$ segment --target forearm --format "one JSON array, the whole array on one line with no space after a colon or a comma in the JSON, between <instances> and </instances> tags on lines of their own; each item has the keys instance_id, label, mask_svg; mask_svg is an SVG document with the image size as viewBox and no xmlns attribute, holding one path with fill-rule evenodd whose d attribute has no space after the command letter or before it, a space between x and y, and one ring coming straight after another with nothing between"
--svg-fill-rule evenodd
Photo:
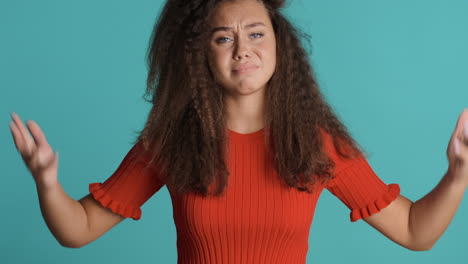
<instances>
[{"instance_id":1,"label":"forearm","mask_svg":"<svg viewBox=\"0 0 468 264\"><path fill-rule=\"evenodd\" d=\"M455 181L451 175L447 173L433 190L413 204L410 211L409 220L409 230L414 247L415 248L430 249L442 235L450 223L455 214L457 209L459 206L466 188L464 184Z\"/></svg>"},{"instance_id":2,"label":"forearm","mask_svg":"<svg viewBox=\"0 0 468 264\"><path fill-rule=\"evenodd\" d=\"M59 182L53 186L47 188L36 184L42 215L49 229L53 235L62 246L75 248L81 246L80 241L85 241L85 237L87 232L87 217L86 212L80 202L75 200L66 194Z\"/></svg>"}]
</instances>

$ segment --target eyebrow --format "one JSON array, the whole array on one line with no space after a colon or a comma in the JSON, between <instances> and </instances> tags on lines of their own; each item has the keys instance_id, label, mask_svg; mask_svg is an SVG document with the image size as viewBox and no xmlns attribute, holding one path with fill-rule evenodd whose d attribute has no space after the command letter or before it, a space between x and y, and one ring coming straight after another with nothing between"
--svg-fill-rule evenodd
<instances>
[{"instance_id":1,"label":"eyebrow","mask_svg":"<svg viewBox=\"0 0 468 264\"><path fill-rule=\"evenodd\" d=\"M213 34L218 31L231 31L234 29L231 27L221 26L223 27L217 27L212 29L211 34ZM265 24L261 22L256 22L245 26L246 29L251 28L257 26L265 26Z\"/></svg>"}]
</instances>

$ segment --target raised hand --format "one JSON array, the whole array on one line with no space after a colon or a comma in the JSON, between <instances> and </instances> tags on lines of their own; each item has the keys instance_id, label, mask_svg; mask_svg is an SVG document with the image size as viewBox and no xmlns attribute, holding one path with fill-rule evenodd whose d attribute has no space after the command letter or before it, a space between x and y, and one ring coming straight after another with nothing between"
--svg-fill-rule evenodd
<instances>
[{"instance_id":1,"label":"raised hand","mask_svg":"<svg viewBox=\"0 0 468 264\"><path fill-rule=\"evenodd\" d=\"M31 120L29 120L26 124L32 135L32 137L18 115L16 113L12 113L13 122L10 123L10 127L16 148L21 155L23 160L28 168L37 184L46 187L52 186L58 182L58 153L54 153L54 152L48 143L44 134L37 123Z\"/></svg>"},{"instance_id":2,"label":"raised hand","mask_svg":"<svg viewBox=\"0 0 468 264\"><path fill-rule=\"evenodd\" d=\"M455 129L452 135L447 148L447 155L449 163L449 173L453 176L455 180L459 181L468 186L468 109L465 109L461 114L458 119Z\"/></svg>"}]
</instances>

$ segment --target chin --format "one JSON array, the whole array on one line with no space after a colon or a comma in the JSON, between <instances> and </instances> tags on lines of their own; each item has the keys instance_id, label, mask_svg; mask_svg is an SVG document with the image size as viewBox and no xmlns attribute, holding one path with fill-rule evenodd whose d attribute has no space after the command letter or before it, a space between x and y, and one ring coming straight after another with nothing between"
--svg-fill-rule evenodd
<instances>
[{"instance_id":1,"label":"chin","mask_svg":"<svg viewBox=\"0 0 468 264\"><path fill-rule=\"evenodd\" d=\"M231 91L236 91L236 93L245 95L255 93L261 91L266 86L264 85L245 85L241 84L231 88Z\"/></svg>"}]
</instances>

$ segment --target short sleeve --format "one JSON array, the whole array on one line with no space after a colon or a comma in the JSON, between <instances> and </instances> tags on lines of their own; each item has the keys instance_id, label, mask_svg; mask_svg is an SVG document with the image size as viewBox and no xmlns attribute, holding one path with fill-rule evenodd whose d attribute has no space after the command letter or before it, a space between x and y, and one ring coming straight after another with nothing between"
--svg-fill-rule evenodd
<instances>
[{"instance_id":1,"label":"short sleeve","mask_svg":"<svg viewBox=\"0 0 468 264\"><path fill-rule=\"evenodd\" d=\"M336 168L335 173L335 178L328 181L325 188L329 191L347 206L351 210L350 215L351 223L360 219L368 217L378 212L389 205L393 201L395 200L400 193L400 189L399 185L394 183L390 184L384 183L376 174L364 156L362 155L352 159L347 159L339 157L334 147L330 136L326 136L325 140L325 145L328 153L335 163Z\"/></svg>"},{"instance_id":2,"label":"short sleeve","mask_svg":"<svg viewBox=\"0 0 468 264\"><path fill-rule=\"evenodd\" d=\"M106 180L103 183L97 182L89 184L89 191L92 195L101 205L122 216L136 220L140 220L142 212L140 207L152 196L161 189L164 184L160 179L158 173L157 166L147 166L149 159L148 152L144 152L142 142L138 141L128 152L114 173Z\"/></svg>"}]
</instances>

